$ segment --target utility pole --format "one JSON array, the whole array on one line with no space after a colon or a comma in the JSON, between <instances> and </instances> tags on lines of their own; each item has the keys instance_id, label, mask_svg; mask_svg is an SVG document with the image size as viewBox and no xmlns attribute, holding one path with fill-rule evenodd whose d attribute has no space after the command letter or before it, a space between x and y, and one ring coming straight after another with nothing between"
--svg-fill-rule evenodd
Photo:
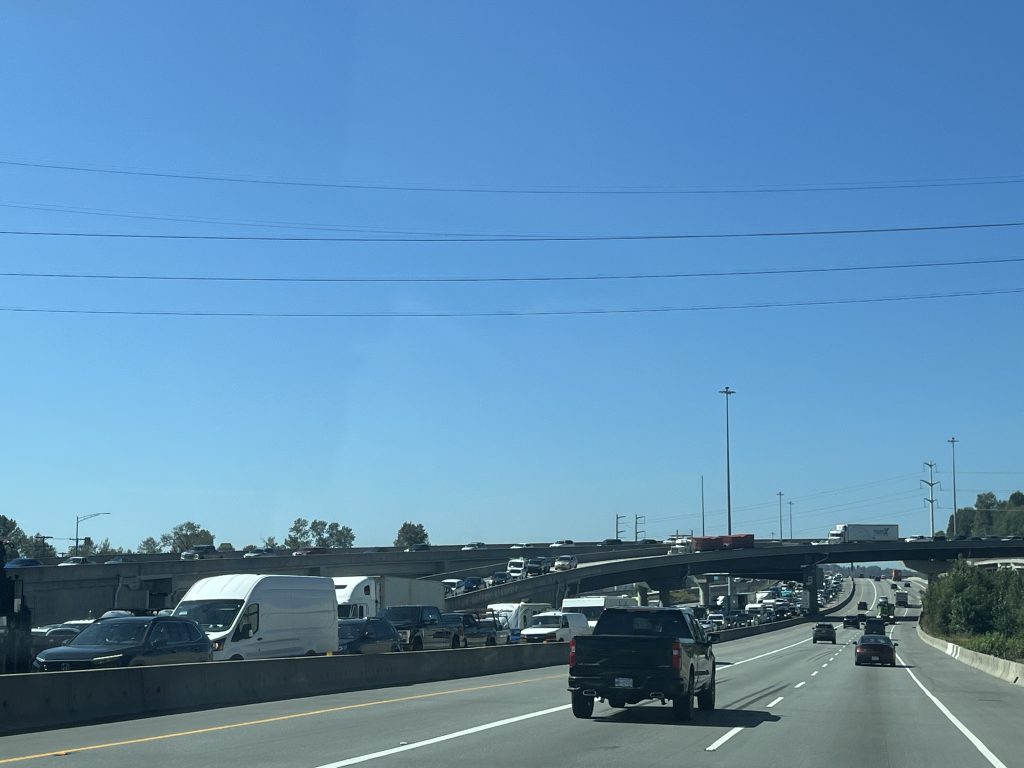
<instances>
[{"instance_id":1,"label":"utility pole","mask_svg":"<svg viewBox=\"0 0 1024 768\"><path fill-rule=\"evenodd\" d=\"M726 407L726 459L727 481L727 534L732 536L731 521L731 478L730 445L729 404L730 396L736 392L727 386L718 393L725 395Z\"/></svg>"},{"instance_id":2,"label":"utility pole","mask_svg":"<svg viewBox=\"0 0 1024 768\"><path fill-rule=\"evenodd\" d=\"M784 494L780 490L777 494L779 498L779 516L780 520L779 539L781 543L784 535L783 532L783 503L782 498Z\"/></svg>"},{"instance_id":3,"label":"utility pole","mask_svg":"<svg viewBox=\"0 0 1024 768\"><path fill-rule=\"evenodd\" d=\"M939 481L934 481L933 477L936 464L933 462L925 462L923 466L928 468L929 472L929 481L921 480L919 481L929 487L929 497L924 500L930 504L930 519L931 527L929 533L929 539L933 536L936 530L934 517L935 509L934 486L939 484Z\"/></svg>"},{"instance_id":4,"label":"utility pole","mask_svg":"<svg viewBox=\"0 0 1024 768\"><path fill-rule=\"evenodd\" d=\"M646 531L641 527L642 523L644 526L646 521L646 516L635 514L634 517L634 540L635 542L639 541L642 535L646 536Z\"/></svg>"},{"instance_id":5,"label":"utility pole","mask_svg":"<svg viewBox=\"0 0 1024 768\"><path fill-rule=\"evenodd\" d=\"M951 443L952 451L952 484L953 506L953 536L956 537L957 533L957 502L956 485L955 462L955 445L958 441L955 437L951 437L947 442Z\"/></svg>"},{"instance_id":6,"label":"utility pole","mask_svg":"<svg viewBox=\"0 0 1024 768\"><path fill-rule=\"evenodd\" d=\"M622 526L622 522L625 518L625 515L616 514L615 519L615 534L614 538L619 539L621 538Z\"/></svg>"},{"instance_id":7,"label":"utility pole","mask_svg":"<svg viewBox=\"0 0 1024 768\"><path fill-rule=\"evenodd\" d=\"M788 501L789 509L789 513L790 535L790 540L793 540L794 536L793 531L793 501Z\"/></svg>"},{"instance_id":8,"label":"utility pole","mask_svg":"<svg viewBox=\"0 0 1024 768\"><path fill-rule=\"evenodd\" d=\"M704 485L704 479L702 474L700 478L701 484L701 508L702 530L702 536L706 536L705 525L705 508Z\"/></svg>"}]
</instances>

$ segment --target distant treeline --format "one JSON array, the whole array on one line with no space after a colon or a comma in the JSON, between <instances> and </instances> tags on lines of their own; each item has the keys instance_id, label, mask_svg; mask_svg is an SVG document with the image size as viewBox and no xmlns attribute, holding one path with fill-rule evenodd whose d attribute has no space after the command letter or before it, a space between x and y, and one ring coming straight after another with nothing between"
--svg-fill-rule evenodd
<instances>
[{"instance_id":1,"label":"distant treeline","mask_svg":"<svg viewBox=\"0 0 1024 768\"><path fill-rule=\"evenodd\" d=\"M1007 569L989 570L974 566L961 559L954 564L951 571L938 578L931 579L922 603L921 625L928 633L948 640L975 651L1017 661L1024 661L1024 571Z\"/></svg>"},{"instance_id":2,"label":"distant treeline","mask_svg":"<svg viewBox=\"0 0 1024 768\"><path fill-rule=\"evenodd\" d=\"M960 508L956 514L956 534L970 536L1024 536L1024 493L1015 490L1006 500L999 500L993 492L978 494L974 508ZM953 534L953 517L950 516L946 532L950 538Z\"/></svg>"}]
</instances>

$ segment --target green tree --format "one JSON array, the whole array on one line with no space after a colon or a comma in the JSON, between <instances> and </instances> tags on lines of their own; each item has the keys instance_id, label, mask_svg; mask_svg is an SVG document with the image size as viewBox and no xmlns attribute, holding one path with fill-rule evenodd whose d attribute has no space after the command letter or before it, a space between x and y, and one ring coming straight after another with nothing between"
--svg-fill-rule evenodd
<instances>
[{"instance_id":1,"label":"green tree","mask_svg":"<svg viewBox=\"0 0 1024 768\"><path fill-rule=\"evenodd\" d=\"M101 555L114 554L121 554L125 551L121 548L114 548L110 542L108 537L99 542L99 544L94 546L93 550L93 554Z\"/></svg>"},{"instance_id":2,"label":"green tree","mask_svg":"<svg viewBox=\"0 0 1024 768\"><path fill-rule=\"evenodd\" d=\"M279 546L275 536L269 536L262 539L262 547L267 548L277 549Z\"/></svg>"},{"instance_id":3,"label":"green tree","mask_svg":"<svg viewBox=\"0 0 1024 768\"><path fill-rule=\"evenodd\" d=\"M141 554L158 554L162 552L162 545L155 537L148 537L139 544L138 551Z\"/></svg>"},{"instance_id":4,"label":"green tree","mask_svg":"<svg viewBox=\"0 0 1024 768\"><path fill-rule=\"evenodd\" d=\"M309 521L300 517L295 520L289 530L284 542L285 548L294 550L310 546L312 541Z\"/></svg>"},{"instance_id":5,"label":"green tree","mask_svg":"<svg viewBox=\"0 0 1024 768\"><path fill-rule=\"evenodd\" d=\"M23 546L23 555L29 557L40 559L57 557L56 549L44 538L42 534L37 532L33 537L27 537Z\"/></svg>"},{"instance_id":6,"label":"green tree","mask_svg":"<svg viewBox=\"0 0 1024 768\"><path fill-rule=\"evenodd\" d=\"M394 542L394 546L399 547L406 548L415 544L429 543L429 535L422 524L409 522L404 522L400 528Z\"/></svg>"},{"instance_id":7,"label":"green tree","mask_svg":"<svg viewBox=\"0 0 1024 768\"><path fill-rule=\"evenodd\" d=\"M207 544L212 545L214 541L214 536L209 530L201 528L198 523L187 521L174 527L170 533L162 534L160 538L161 546L172 553L181 553L197 544Z\"/></svg>"},{"instance_id":8,"label":"green tree","mask_svg":"<svg viewBox=\"0 0 1024 768\"><path fill-rule=\"evenodd\" d=\"M332 522L327 526L326 533L326 546L337 548L352 548L354 544L355 535L352 529L346 525L341 525L336 522Z\"/></svg>"}]
</instances>

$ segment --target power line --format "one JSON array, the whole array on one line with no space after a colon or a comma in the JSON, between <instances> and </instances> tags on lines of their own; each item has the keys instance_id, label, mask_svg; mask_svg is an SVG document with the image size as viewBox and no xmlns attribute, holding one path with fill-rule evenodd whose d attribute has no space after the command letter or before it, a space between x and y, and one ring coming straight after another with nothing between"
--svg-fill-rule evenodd
<instances>
[{"instance_id":1,"label":"power line","mask_svg":"<svg viewBox=\"0 0 1024 768\"><path fill-rule=\"evenodd\" d=\"M667 241L685 240L778 238L905 233L1012 228L1024 227L1024 222L1006 222L908 226L741 232L589 235L585 234L556 235L552 234L438 234L392 236L388 234L347 236L254 235L97 232L42 230L0 230L1 235L75 238L277 242L422 243L606 242ZM221 222L236 226L256 226L316 228L320 225L311 225L231 222ZM210 220L122 214L129 217L208 224ZM319 228L345 229L325 226Z\"/></svg>"},{"instance_id":2,"label":"power line","mask_svg":"<svg viewBox=\"0 0 1024 768\"><path fill-rule=\"evenodd\" d=\"M417 184L404 182L378 183L238 176L219 174L183 173L155 170L128 169L80 164L0 159L0 165L17 167L112 175L195 181L203 181L291 187L414 192L541 195L636 195L677 194L696 195L824 192L1012 184L1024 183L1024 176L986 176L822 183L782 185L690 186L537 186L511 187L464 185Z\"/></svg>"},{"instance_id":3,"label":"power line","mask_svg":"<svg viewBox=\"0 0 1024 768\"><path fill-rule=\"evenodd\" d=\"M20 278L90 280L191 282L352 284L395 283L510 283L623 281L683 279L722 277L812 274L894 270L1015 263L1024 262L1024 257L1009 257L927 262L821 267L801 267L722 271L572 275L532 276L465 276L443 277L418 276L410 277L309 277L139 274L23 271L0 272L0 277Z\"/></svg>"},{"instance_id":4,"label":"power line","mask_svg":"<svg viewBox=\"0 0 1024 768\"><path fill-rule=\"evenodd\" d=\"M1024 288L1014 288L869 298L752 303L727 305L701 305L678 307L603 308L578 310L514 310L454 312L390 312L378 311L356 312L301 312L140 310L66 309L35 307L0 306L0 312L42 314L181 317L288 318L305 319L327 318L476 318L577 316L663 314L710 311L852 305L940 299L1018 294L1024 293Z\"/></svg>"}]
</instances>

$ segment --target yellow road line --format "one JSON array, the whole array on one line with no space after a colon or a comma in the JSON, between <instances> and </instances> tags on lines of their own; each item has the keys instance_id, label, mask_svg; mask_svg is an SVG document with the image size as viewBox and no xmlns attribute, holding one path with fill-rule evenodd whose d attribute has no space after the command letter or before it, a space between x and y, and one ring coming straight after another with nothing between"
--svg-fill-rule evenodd
<instances>
[{"instance_id":1,"label":"yellow road line","mask_svg":"<svg viewBox=\"0 0 1024 768\"><path fill-rule=\"evenodd\" d=\"M254 720L126 740L57 750L41 753L5 758L0 758L0 765L36 759L70 755L75 753L126 746L210 733L238 728L269 724L302 718L335 713L344 711L451 695L524 684L563 677L565 675L550 675L542 677L512 682L499 683L449 690L339 706Z\"/></svg>"}]
</instances>

